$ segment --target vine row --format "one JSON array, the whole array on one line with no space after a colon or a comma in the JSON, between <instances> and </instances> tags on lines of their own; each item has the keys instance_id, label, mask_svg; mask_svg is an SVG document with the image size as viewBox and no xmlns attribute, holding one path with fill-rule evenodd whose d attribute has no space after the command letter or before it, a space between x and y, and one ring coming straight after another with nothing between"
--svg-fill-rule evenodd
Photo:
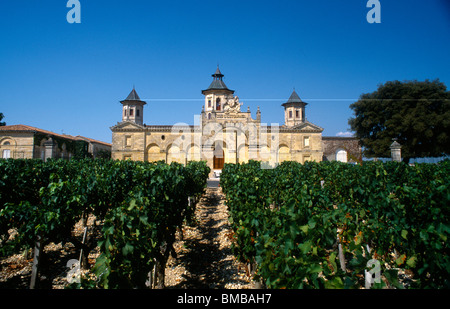
<instances>
[{"instance_id":1,"label":"vine row","mask_svg":"<svg viewBox=\"0 0 450 309\"><path fill-rule=\"evenodd\" d=\"M153 287L164 287L164 268L175 238L175 231L186 221L191 220L196 201L203 192L210 170L205 162L190 162L185 166L175 163L169 165L162 162L153 163L145 162L102 160L50 160L46 162L39 160L10 160L0 160L0 254L4 256L20 250L35 248L34 269L38 270L39 261L36 257L37 249L44 248L46 244L71 242L82 254L85 268L88 254L96 247L100 247L100 255L91 271L96 275L96 280L82 280L71 287L110 288L138 288L147 287L148 275L153 269L157 270ZM90 239L83 241L73 236L74 225L81 220L86 227L87 218L92 215L96 217L94 222L100 222L99 226L94 226ZM96 230L100 238L98 244L94 239ZM33 281L29 287L35 287Z\"/></svg>"},{"instance_id":2,"label":"vine row","mask_svg":"<svg viewBox=\"0 0 450 309\"><path fill-rule=\"evenodd\" d=\"M374 288L435 288L450 287L450 265L449 248L447 240L450 235L450 190L450 161L437 164L419 164L415 166L394 162L364 162L361 166L337 162L306 162L302 164L294 162L284 162L273 169L263 169L260 162L252 161L243 164L226 164L222 172L220 183L225 193L234 235L233 250L238 259L253 266L255 277L269 288L358 288L366 286L367 282ZM379 278L374 273L374 260L379 266Z\"/></svg>"}]
</instances>

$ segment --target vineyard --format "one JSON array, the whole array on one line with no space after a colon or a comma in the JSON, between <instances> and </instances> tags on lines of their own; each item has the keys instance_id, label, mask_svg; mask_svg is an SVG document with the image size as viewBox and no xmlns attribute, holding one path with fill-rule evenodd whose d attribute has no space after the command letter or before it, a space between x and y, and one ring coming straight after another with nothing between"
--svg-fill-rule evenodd
<instances>
[{"instance_id":1,"label":"vineyard","mask_svg":"<svg viewBox=\"0 0 450 309\"><path fill-rule=\"evenodd\" d=\"M70 287L107 288L144 288L149 286L149 278L151 287L163 287L165 264L172 250L176 230L184 223L191 220L196 202L204 190L210 169L204 162L190 162L185 166L175 163L169 165L161 162L155 163L103 160L52 160L45 162L38 160L0 160L0 254L3 256L25 250L34 249L33 271L30 287L34 288L45 258L42 248L49 243L71 242L81 254L81 265L87 267L86 258L91 250L99 246L101 254L97 259L92 271L97 279L81 278ZM101 225L93 227L89 234L86 228L83 239L75 237L73 231L77 222L82 221L86 225L87 218L93 215ZM97 231L101 240L97 243L94 236Z\"/></svg>"},{"instance_id":2,"label":"vineyard","mask_svg":"<svg viewBox=\"0 0 450 309\"><path fill-rule=\"evenodd\" d=\"M303 165L295 162L284 162L273 169L262 169L260 162L252 161L245 164L226 164L222 172L220 182L227 199L231 222L234 232L234 253L239 259L252 267L256 279L269 288L279 289L316 288L450 288L450 260L447 240L450 235L449 213L450 207L450 163L409 165L402 163L367 162L360 165L353 165L337 162L307 162Z\"/></svg>"},{"instance_id":3,"label":"vineyard","mask_svg":"<svg viewBox=\"0 0 450 309\"><path fill-rule=\"evenodd\" d=\"M231 230L232 252L239 261L247 265L255 280L265 287L274 289L321 288L363 288L369 283L371 288L450 288L450 265L448 239L450 232L449 216L450 196L449 186L450 163L408 165L403 163L364 162L361 166L335 162L284 162L272 170L261 168L261 162L252 161L242 164L224 164L219 185L225 196ZM195 206L204 193L210 169L205 162L190 162L186 165L112 160L0 160L0 257L25 252L33 252L33 269L30 288L39 287L39 275L51 267L42 248L51 243L71 243L75 248L82 268L89 270L89 274L70 284L68 288L164 288L166 263L173 254L177 231L194 222ZM94 249L100 252L93 262L88 262L88 256ZM80 223L84 230L83 236L75 235L74 230ZM95 218L93 225L87 225L88 218Z\"/></svg>"}]
</instances>

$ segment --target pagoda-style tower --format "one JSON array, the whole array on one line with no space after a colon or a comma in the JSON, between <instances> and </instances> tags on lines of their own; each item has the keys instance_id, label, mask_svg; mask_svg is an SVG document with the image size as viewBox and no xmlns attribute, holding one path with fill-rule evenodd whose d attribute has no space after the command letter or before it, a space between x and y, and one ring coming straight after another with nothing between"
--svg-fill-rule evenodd
<instances>
[{"instance_id":1,"label":"pagoda-style tower","mask_svg":"<svg viewBox=\"0 0 450 309\"><path fill-rule=\"evenodd\" d=\"M292 93L287 102L282 104L285 110L285 125L289 127L296 126L306 121L305 107L308 103L302 101L294 89Z\"/></svg>"},{"instance_id":2,"label":"pagoda-style tower","mask_svg":"<svg viewBox=\"0 0 450 309\"><path fill-rule=\"evenodd\" d=\"M123 105L122 122L127 121L133 122L142 125L143 123L143 118L144 106L146 102L141 100L134 88L132 90L126 99L119 102Z\"/></svg>"},{"instance_id":3,"label":"pagoda-style tower","mask_svg":"<svg viewBox=\"0 0 450 309\"><path fill-rule=\"evenodd\" d=\"M224 75L220 71L218 66L214 74L212 74L213 80L209 86L206 90L202 90L202 94L205 95L205 101L204 110L207 115L218 112L223 112L223 106L229 99L233 98L234 90L230 90L225 84L223 80Z\"/></svg>"}]
</instances>

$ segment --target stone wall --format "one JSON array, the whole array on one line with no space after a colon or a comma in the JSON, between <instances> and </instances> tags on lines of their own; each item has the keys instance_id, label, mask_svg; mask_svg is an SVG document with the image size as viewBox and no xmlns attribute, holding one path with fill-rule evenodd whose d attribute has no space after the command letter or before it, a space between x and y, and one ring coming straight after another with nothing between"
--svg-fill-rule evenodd
<instances>
[{"instance_id":1,"label":"stone wall","mask_svg":"<svg viewBox=\"0 0 450 309\"><path fill-rule=\"evenodd\" d=\"M358 139L353 137L326 137L322 137L323 151L323 160L332 161L337 160L336 156L339 150L345 150L347 153L347 162L356 162L361 161L362 157L362 150Z\"/></svg>"}]
</instances>

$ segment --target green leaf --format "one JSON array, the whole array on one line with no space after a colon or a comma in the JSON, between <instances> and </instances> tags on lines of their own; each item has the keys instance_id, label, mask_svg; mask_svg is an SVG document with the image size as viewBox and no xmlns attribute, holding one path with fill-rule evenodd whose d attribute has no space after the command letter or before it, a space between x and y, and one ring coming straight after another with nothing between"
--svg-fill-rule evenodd
<instances>
[{"instance_id":1,"label":"green leaf","mask_svg":"<svg viewBox=\"0 0 450 309\"><path fill-rule=\"evenodd\" d=\"M136 200L134 199L133 198L130 202L130 204L128 208L128 211L132 210L136 205Z\"/></svg>"},{"instance_id":2,"label":"green leaf","mask_svg":"<svg viewBox=\"0 0 450 309\"><path fill-rule=\"evenodd\" d=\"M344 285L342 279L339 277L335 277L331 280L329 280L325 281L325 288L330 289L340 289L344 288Z\"/></svg>"},{"instance_id":3,"label":"green leaf","mask_svg":"<svg viewBox=\"0 0 450 309\"><path fill-rule=\"evenodd\" d=\"M309 240L303 243L298 246L300 250L301 250L303 254L307 254L311 249L311 244L312 244L311 240Z\"/></svg>"},{"instance_id":4,"label":"green leaf","mask_svg":"<svg viewBox=\"0 0 450 309\"><path fill-rule=\"evenodd\" d=\"M308 221L308 225L310 229L312 229L316 226L316 222L315 221L311 219L311 220Z\"/></svg>"},{"instance_id":5,"label":"green leaf","mask_svg":"<svg viewBox=\"0 0 450 309\"><path fill-rule=\"evenodd\" d=\"M292 239L290 238L288 238L285 243L285 254L288 255L289 250L293 249L294 248L294 244Z\"/></svg>"},{"instance_id":6,"label":"green leaf","mask_svg":"<svg viewBox=\"0 0 450 309\"><path fill-rule=\"evenodd\" d=\"M306 235L308 233L308 229L309 229L308 225L304 225L299 227L301 231L302 230Z\"/></svg>"},{"instance_id":7,"label":"green leaf","mask_svg":"<svg viewBox=\"0 0 450 309\"><path fill-rule=\"evenodd\" d=\"M390 284L399 289L404 289L404 287L398 280L398 271L393 269L389 269L391 270L387 270L383 273L386 278Z\"/></svg>"},{"instance_id":8,"label":"green leaf","mask_svg":"<svg viewBox=\"0 0 450 309\"><path fill-rule=\"evenodd\" d=\"M144 215L140 215L139 218L139 220L142 224L147 225L148 223L148 216Z\"/></svg>"},{"instance_id":9,"label":"green leaf","mask_svg":"<svg viewBox=\"0 0 450 309\"><path fill-rule=\"evenodd\" d=\"M338 270L337 266L336 261L337 254L334 252L332 252L329 257L329 261L333 268L332 271L336 272Z\"/></svg>"},{"instance_id":10,"label":"green leaf","mask_svg":"<svg viewBox=\"0 0 450 309\"><path fill-rule=\"evenodd\" d=\"M318 273L322 271L322 266L318 264L314 264L312 265L308 268L308 272L311 273Z\"/></svg>"},{"instance_id":11,"label":"green leaf","mask_svg":"<svg viewBox=\"0 0 450 309\"><path fill-rule=\"evenodd\" d=\"M124 255L125 256L126 256L131 253L133 252L134 248L135 247L131 245L131 244L127 242L125 246L123 247L122 252Z\"/></svg>"},{"instance_id":12,"label":"green leaf","mask_svg":"<svg viewBox=\"0 0 450 309\"><path fill-rule=\"evenodd\" d=\"M407 239L408 231L406 230L402 230L401 232L401 236L405 239Z\"/></svg>"},{"instance_id":13,"label":"green leaf","mask_svg":"<svg viewBox=\"0 0 450 309\"><path fill-rule=\"evenodd\" d=\"M399 266L403 264L406 258L406 256L407 255L403 254L398 258L396 260L397 265L399 265Z\"/></svg>"},{"instance_id":14,"label":"green leaf","mask_svg":"<svg viewBox=\"0 0 450 309\"><path fill-rule=\"evenodd\" d=\"M412 256L412 257L408 259L406 263L409 267L413 268L415 267L417 262L417 258L416 256Z\"/></svg>"}]
</instances>

